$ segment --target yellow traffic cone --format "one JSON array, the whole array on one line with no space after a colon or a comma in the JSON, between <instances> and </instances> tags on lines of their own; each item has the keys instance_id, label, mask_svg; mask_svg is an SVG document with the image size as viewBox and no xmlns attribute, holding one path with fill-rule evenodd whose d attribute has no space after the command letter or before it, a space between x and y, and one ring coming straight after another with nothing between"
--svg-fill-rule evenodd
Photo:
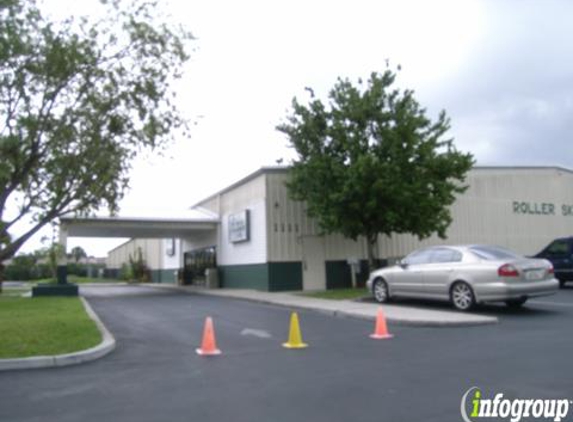
<instances>
[{"instance_id":1,"label":"yellow traffic cone","mask_svg":"<svg viewBox=\"0 0 573 422\"><path fill-rule=\"evenodd\" d=\"M298 316L296 312L292 312L290 320L290 325L288 342L283 343L283 347L293 349L304 348L308 347L308 344L302 342L301 332L300 330Z\"/></svg>"}]
</instances>

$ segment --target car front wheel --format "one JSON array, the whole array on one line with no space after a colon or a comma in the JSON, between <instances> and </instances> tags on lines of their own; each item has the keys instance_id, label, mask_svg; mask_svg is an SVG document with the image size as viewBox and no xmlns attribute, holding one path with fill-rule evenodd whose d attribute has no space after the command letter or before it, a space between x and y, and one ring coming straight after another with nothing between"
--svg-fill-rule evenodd
<instances>
[{"instance_id":1,"label":"car front wheel","mask_svg":"<svg viewBox=\"0 0 573 422\"><path fill-rule=\"evenodd\" d=\"M471 309L475 304L475 297L472 289L467 283L463 282L456 282L452 287L450 296L453 306L457 309L463 311L467 311Z\"/></svg>"},{"instance_id":2,"label":"car front wheel","mask_svg":"<svg viewBox=\"0 0 573 422\"><path fill-rule=\"evenodd\" d=\"M374 279L373 288L373 295L375 299L378 303L384 303L388 301L389 297L388 292L388 288L387 284L383 279L379 278L375 280Z\"/></svg>"}]
</instances>

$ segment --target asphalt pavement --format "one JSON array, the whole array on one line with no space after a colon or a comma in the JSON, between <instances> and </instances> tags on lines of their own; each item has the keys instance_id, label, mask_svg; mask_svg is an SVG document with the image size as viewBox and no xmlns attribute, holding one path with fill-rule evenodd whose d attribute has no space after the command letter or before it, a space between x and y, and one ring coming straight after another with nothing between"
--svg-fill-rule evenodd
<instances>
[{"instance_id":1,"label":"asphalt pavement","mask_svg":"<svg viewBox=\"0 0 573 422\"><path fill-rule=\"evenodd\" d=\"M378 309L382 307L387 320L397 324L424 326L468 326L498 323L497 317L474 313L456 311L448 305L440 307L443 303L433 303L439 307L419 306L415 301L402 301L398 304L390 304L378 305L371 297L366 300L331 300L311 297L302 295L298 292L267 292L245 289L209 289L193 286L180 286L169 284L154 284L156 288L173 289L189 293L239 299L288 307L292 309L302 309L319 311L336 316L351 317L372 320L376 318Z\"/></svg>"},{"instance_id":2,"label":"asphalt pavement","mask_svg":"<svg viewBox=\"0 0 573 422\"><path fill-rule=\"evenodd\" d=\"M350 318L335 318L321 312L298 310L303 339L310 347L299 350L284 349L281 345L287 339L290 311L287 307L145 287L123 286L87 291L88 301L117 340L116 350L104 358L79 366L0 373L0 421L138 421L313 421L460 421L460 399L470 387L479 386L486 397L502 391L509 398L573 398L573 378L571 374L573 303L573 289L561 290L558 295L533 301L523 310L509 310L501 306L489 306L478 310L479 315L499 317L500 324L465 327L416 327L388 324L394 338L387 340L371 340L368 335L373 331L372 321ZM194 351L200 345L206 315L214 319L217 344L224 354L216 357L200 357ZM433 303L428 309L445 310Z\"/></svg>"}]
</instances>

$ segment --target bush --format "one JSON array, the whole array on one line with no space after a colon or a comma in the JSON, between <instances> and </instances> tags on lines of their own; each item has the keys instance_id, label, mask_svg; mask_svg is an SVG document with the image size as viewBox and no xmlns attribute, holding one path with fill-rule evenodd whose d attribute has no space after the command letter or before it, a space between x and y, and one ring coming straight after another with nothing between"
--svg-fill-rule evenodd
<instances>
[{"instance_id":1,"label":"bush","mask_svg":"<svg viewBox=\"0 0 573 422\"><path fill-rule=\"evenodd\" d=\"M134 279L132 268L129 264L125 263L123 263L120 270L120 279L124 280L125 281L130 281Z\"/></svg>"},{"instance_id":2,"label":"bush","mask_svg":"<svg viewBox=\"0 0 573 422\"><path fill-rule=\"evenodd\" d=\"M36 279L37 275L35 270L36 264L36 258L31 255L21 255L15 257L12 261L10 265L5 268L4 279L6 280L23 281L27 281L31 280Z\"/></svg>"},{"instance_id":3,"label":"bush","mask_svg":"<svg viewBox=\"0 0 573 422\"><path fill-rule=\"evenodd\" d=\"M151 280L149 268L148 268L144 259L143 260L142 252L141 248L138 248L136 258L133 258L130 254L129 259L129 264L133 281L140 282L148 282Z\"/></svg>"}]
</instances>

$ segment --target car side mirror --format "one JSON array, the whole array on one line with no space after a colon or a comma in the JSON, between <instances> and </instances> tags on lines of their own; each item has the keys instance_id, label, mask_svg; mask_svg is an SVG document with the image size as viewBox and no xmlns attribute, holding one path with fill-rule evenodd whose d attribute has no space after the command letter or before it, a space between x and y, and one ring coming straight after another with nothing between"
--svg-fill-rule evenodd
<instances>
[{"instance_id":1,"label":"car side mirror","mask_svg":"<svg viewBox=\"0 0 573 422\"><path fill-rule=\"evenodd\" d=\"M399 261L399 266L403 268L404 269L406 269L409 265L407 260L405 259L403 259Z\"/></svg>"}]
</instances>

